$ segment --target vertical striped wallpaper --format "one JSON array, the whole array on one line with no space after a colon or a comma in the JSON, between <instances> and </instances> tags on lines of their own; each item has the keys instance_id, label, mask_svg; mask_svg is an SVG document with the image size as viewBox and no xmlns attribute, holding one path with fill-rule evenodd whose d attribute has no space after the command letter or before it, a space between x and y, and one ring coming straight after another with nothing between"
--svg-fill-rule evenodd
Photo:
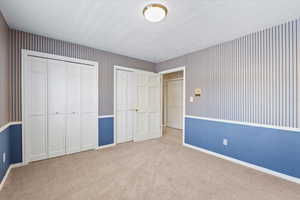
<instances>
[{"instance_id":1,"label":"vertical striped wallpaper","mask_svg":"<svg viewBox=\"0 0 300 200\"><path fill-rule=\"evenodd\" d=\"M156 70L161 71L166 69L186 65L186 114L205 117L254 123L290 127L299 127L299 102L300 86L299 82L300 72L300 20L296 20L285 24L245 36L241 38L212 47L168 61L157 64ZM192 103L188 101L193 94L194 88L202 88L203 94Z\"/></svg>"},{"instance_id":2,"label":"vertical striped wallpaper","mask_svg":"<svg viewBox=\"0 0 300 200\"><path fill-rule=\"evenodd\" d=\"M158 64L155 68L159 71L169 68L187 65L186 78L187 114L205 117L281 126L294 127L299 127L300 109L298 94L300 94L299 80L300 38L300 19L285 24L245 36L241 38ZM66 56L91 60L99 62L100 93L99 110L99 115L109 115L113 113L113 65L118 65L145 69L151 71L154 65L150 63L66 42L14 30L10 30L10 86L10 121L21 121L21 48ZM193 90L198 87L202 88L203 95L192 103L188 103L188 98L193 94Z\"/></svg>"},{"instance_id":3,"label":"vertical striped wallpaper","mask_svg":"<svg viewBox=\"0 0 300 200\"><path fill-rule=\"evenodd\" d=\"M10 121L20 121L21 119L21 49L26 49L65 56L96 61L99 63L99 115L109 115L113 114L113 66L117 65L126 67L130 67L142 69L150 71L154 71L154 64L152 63L115 54L83 46L49 38L28 33L15 30L10 30L9 34L10 50L9 48L10 82Z\"/></svg>"}]
</instances>

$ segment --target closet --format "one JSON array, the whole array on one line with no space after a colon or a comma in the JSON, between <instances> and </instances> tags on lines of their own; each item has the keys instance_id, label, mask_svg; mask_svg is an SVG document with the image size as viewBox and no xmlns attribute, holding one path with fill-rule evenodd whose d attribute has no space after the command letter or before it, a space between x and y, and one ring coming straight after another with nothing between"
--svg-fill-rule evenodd
<instances>
[{"instance_id":1,"label":"closet","mask_svg":"<svg viewBox=\"0 0 300 200\"><path fill-rule=\"evenodd\" d=\"M31 56L26 56L26 64L23 69L23 83L24 107L23 111L25 138L25 158L27 162L44 159L82 151L96 148L98 145L98 70L97 66L61 60L50 59Z\"/></svg>"}]
</instances>

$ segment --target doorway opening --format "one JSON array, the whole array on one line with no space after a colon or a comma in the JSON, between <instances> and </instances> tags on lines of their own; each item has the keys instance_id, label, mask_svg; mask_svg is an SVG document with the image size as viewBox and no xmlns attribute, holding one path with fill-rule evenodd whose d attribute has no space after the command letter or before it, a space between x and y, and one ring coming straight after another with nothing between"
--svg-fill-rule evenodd
<instances>
[{"instance_id":1,"label":"doorway opening","mask_svg":"<svg viewBox=\"0 0 300 200\"><path fill-rule=\"evenodd\" d=\"M161 86L162 94L162 118L163 136L167 139L172 140L177 143L182 143L184 138L184 126L185 104L185 67L181 67L161 72L162 80Z\"/></svg>"}]
</instances>

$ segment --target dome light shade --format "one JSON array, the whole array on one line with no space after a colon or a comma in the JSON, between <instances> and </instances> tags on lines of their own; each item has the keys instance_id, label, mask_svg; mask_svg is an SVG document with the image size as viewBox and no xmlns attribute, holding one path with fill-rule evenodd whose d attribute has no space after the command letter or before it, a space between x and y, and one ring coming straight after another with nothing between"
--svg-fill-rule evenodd
<instances>
[{"instance_id":1,"label":"dome light shade","mask_svg":"<svg viewBox=\"0 0 300 200\"><path fill-rule=\"evenodd\" d=\"M150 4L145 7L143 11L143 14L148 21L153 22L153 23L162 21L167 15L167 8L161 4Z\"/></svg>"}]
</instances>

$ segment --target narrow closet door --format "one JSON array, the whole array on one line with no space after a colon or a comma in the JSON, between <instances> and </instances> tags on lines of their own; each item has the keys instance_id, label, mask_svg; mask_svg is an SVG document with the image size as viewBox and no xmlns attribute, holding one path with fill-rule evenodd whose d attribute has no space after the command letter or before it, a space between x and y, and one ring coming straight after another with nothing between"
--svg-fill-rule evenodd
<instances>
[{"instance_id":1,"label":"narrow closet door","mask_svg":"<svg viewBox=\"0 0 300 200\"><path fill-rule=\"evenodd\" d=\"M127 136L128 140L133 140L135 132L136 120L137 99L137 73L133 72L129 72L131 73L128 73L128 80L127 99L128 99L127 104L128 111L127 112Z\"/></svg>"},{"instance_id":2,"label":"narrow closet door","mask_svg":"<svg viewBox=\"0 0 300 200\"><path fill-rule=\"evenodd\" d=\"M116 114L116 127L117 143L120 143L129 141L130 139L127 138L127 124L128 126L127 119L127 86L128 88L127 81L127 71L120 70L116 70L116 79L117 77L116 86L117 90L116 92L117 100L116 105L117 103Z\"/></svg>"},{"instance_id":3,"label":"narrow closet door","mask_svg":"<svg viewBox=\"0 0 300 200\"><path fill-rule=\"evenodd\" d=\"M66 152L66 85L67 76L66 71L66 62L61 61L49 60L48 63L48 133L49 157L53 157L65 154Z\"/></svg>"},{"instance_id":4,"label":"narrow closet door","mask_svg":"<svg viewBox=\"0 0 300 200\"><path fill-rule=\"evenodd\" d=\"M66 114L67 122L66 145L66 149L67 153L72 153L79 152L81 148L80 124L80 69L81 65L72 63L68 63L67 66L67 116Z\"/></svg>"},{"instance_id":5,"label":"narrow closet door","mask_svg":"<svg viewBox=\"0 0 300 200\"><path fill-rule=\"evenodd\" d=\"M98 145L98 70L97 68L85 65L82 65L81 68L80 85L80 89L81 93L80 96L81 122L80 126L81 134L81 150L95 149Z\"/></svg>"},{"instance_id":6,"label":"narrow closet door","mask_svg":"<svg viewBox=\"0 0 300 200\"><path fill-rule=\"evenodd\" d=\"M23 97L26 98L27 105L23 105L25 110L26 115L24 121L26 131L28 134L26 138L26 150L28 157L25 157L26 161L32 161L44 159L48 157L47 152L47 88L47 60L39 58L30 57L28 60L28 67L26 73L27 76L24 81L26 84L25 86L27 90L26 95Z\"/></svg>"},{"instance_id":7,"label":"narrow closet door","mask_svg":"<svg viewBox=\"0 0 300 200\"><path fill-rule=\"evenodd\" d=\"M117 78L116 85L117 90L116 94L117 96L116 109L116 123L117 143L121 143L126 142L133 140L134 131L135 125L135 110L137 105L136 96L136 73L134 72L122 70L116 70L116 80Z\"/></svg>"}]
</instances>

